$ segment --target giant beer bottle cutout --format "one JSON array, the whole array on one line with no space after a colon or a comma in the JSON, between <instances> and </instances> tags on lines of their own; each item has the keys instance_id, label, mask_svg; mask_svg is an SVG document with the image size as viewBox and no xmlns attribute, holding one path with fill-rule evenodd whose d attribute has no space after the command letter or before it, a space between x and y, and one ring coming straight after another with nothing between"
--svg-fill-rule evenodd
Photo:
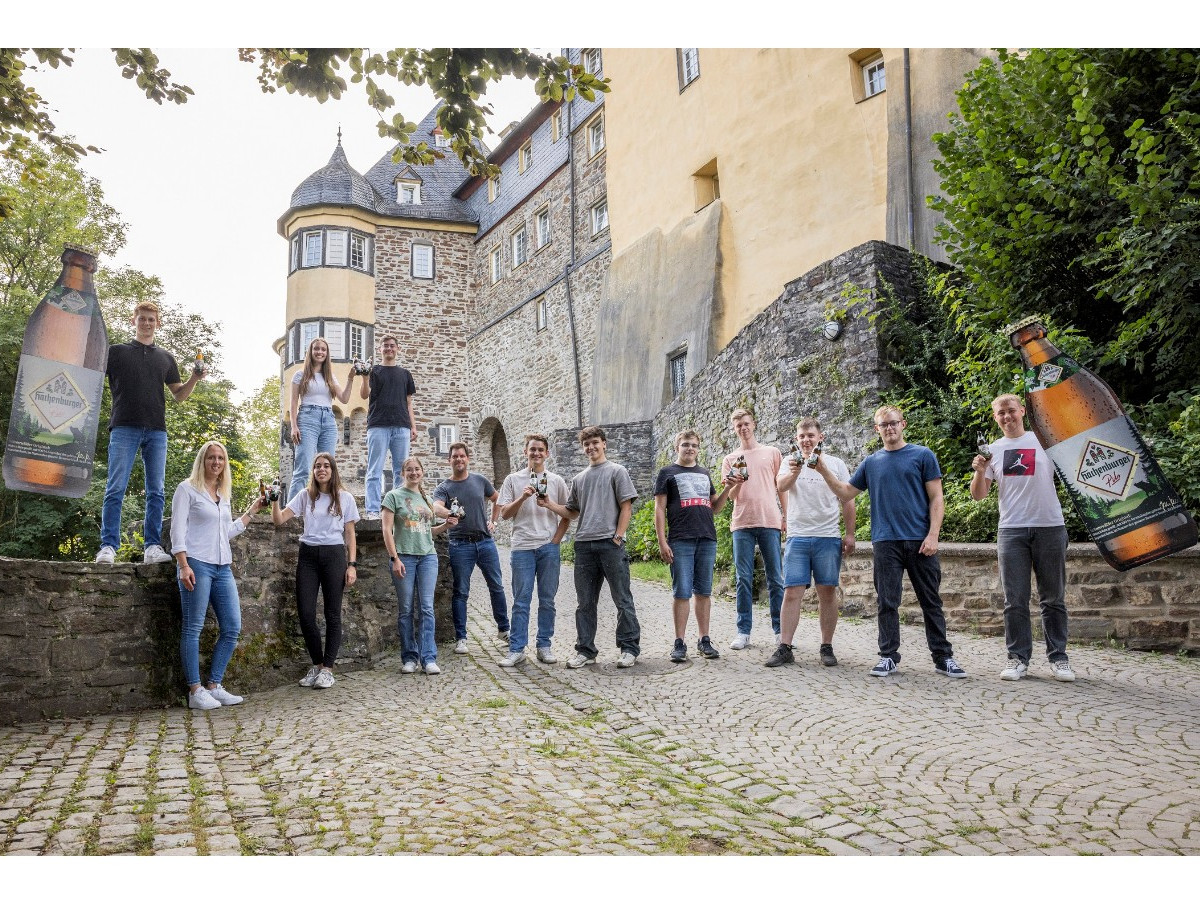
<instances>
[{"instance_id":1,"label":"giant beer bottle cutout","mask_svg":"<svg viewBox=\"0 0 1200 900\"><path fill-rule=\"evenodd\" d=\"M1106 561L1118 570L1125 571L1197 544L1197 524L1162 472L1118 398L1105 382L1054 347L1046 338L1046 330L1034 316L1006 327L1011 343L1021 354L1025 369L1026 402L1031 428L1053 461L1077 511Z\"/></svg>"},{"instance_id":2,"label":"giant beer bottle cutout","mask_svg":"<svg viewBox=\"0 0 1200 900\"><path fill-rule=\"evenodd\" d=\"M24 335L3 465L4 480L7 488L75 498L83 496L90 487L109 342L91 277L98 267L95 255L82 248L66 244L62 257L63 269L57 281L31 314Z\"/></svg>"}]
</instances>

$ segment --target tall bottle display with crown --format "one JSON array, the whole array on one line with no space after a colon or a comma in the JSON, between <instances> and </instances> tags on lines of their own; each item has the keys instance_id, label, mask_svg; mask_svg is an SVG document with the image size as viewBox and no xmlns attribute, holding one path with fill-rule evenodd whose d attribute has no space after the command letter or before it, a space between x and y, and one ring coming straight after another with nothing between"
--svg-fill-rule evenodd
<instances>
[{"instance_id":1,"label":"tall bottle display with crown","mask_svg":"<svg viewBox=\"0 0 1200 900\"><path fill-rule=\"evenodd\" d=\"M63 268L57 281L31 314L24 334L3 465L4 480L7 488L75 498L83 496L90 487L108 351L108 337L92 280L98 264L95 255L85 249L67 244L62 255Z\"/></svg>"},{"instance_id":2,"label":"tall bottle display with crown","mask_svg":"<svg viewBox=\"0 0 1200 900\"><path fill-rule=\"evenodd\" d=\"M1021 354L1025 370L1026 402L1031 428L1052 460L1071 497L1076 510L1106 561L1121 572L1174 553L1197 543L1197 524L1163 473L1110 386L1047 341L1046 330L1035 316L1007 326L1010 342Z\"/></svg>"}]
</instances>

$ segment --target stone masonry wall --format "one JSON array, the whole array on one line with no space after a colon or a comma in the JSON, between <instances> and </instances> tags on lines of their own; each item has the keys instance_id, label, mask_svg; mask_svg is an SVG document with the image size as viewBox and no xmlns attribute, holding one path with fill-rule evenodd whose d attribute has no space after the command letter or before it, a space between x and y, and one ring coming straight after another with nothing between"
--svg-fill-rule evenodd
<instances>
[{"instance_id":1,"label":"stone masonry wall","mask_svg":"<svg viewBox=\"0 0 1200 900\"><path fill-rule=\"evenodd\" d=\"M628 469L639 495L636 505L653 496L654 479L657 471L651 464L653 460L653 432L649 421L609 425L602 425L606 435L606 455L608 459L624 466ZM589 463L577 438L578 429L561 429L550 434L552 453L557 462L556 471L569 481L575 475L587 468ZM574 533L568 531L568 538Z\"/></svg>"},{"instance_id":2,"label":"stone masonry wall","mask_svg":"<svg viewBox=\"0 0 1200 900\"><path fill-rule=\"evenodd\" d=\"M0 725L49 717L72 717L181 703L186 691L179 657L180 605L174 566L48 562L0 559ZM225 680L233 691L249 693L296 681L308 666L295 608L294 577L300 529L297 523L276 530L268 521L257 521L232 544L242 612L242 635ZM343 596L343 641L337 666L342 670L369 667L383 654L396 651L396 598L378 521L358 524L358 580ZM439 643L454 639L449 607L452 588L445 538L438 541L439 573L434 609ZM217 632L211 612L201 639L201 673L203 678Z\"/></svg>"}]
</instances>

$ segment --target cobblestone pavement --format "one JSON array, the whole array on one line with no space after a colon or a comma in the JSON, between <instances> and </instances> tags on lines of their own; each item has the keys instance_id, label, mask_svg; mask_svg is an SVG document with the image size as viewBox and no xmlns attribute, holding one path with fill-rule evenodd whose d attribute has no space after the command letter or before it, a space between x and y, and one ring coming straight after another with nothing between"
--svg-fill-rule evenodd
<instances>
[{"instance_id":1,"label":"cobblestone pavement","mask_svg":"<svg viewBox=\"0 0 1200 900\"><path fill-rule=\"evenodd\" d=\"M670 664L670 592L663 586L634 583L642 629L642 657L632 670L615 669L614 612L606 593L601 601L600 664L577 670L531 662L502 670L482 581L472 589L469 656L440 647L443 674L402 676L395 658L371 670L343 674L329 691L283 688L248 697L244 705L203 713L177 708L0 729L0 852L11 854L675 854L1193 854L1200 850L1200 662L1088 647L1072 647L1076 684L1053 682L1042 660L1022 683L998 681L1005 650L1001 639L954 635L956 657L972 677L954 682L934 673L919 626L903 628L901 675L885 679L867 677L876 658L874 622L842 621L837 633L838 668L819 666L815 618L801 620L796 664L770 670L761 665L772 649L766 615L756 609L755 642L745 652L726 649L734 631L732 602L714 601L713 632L723 658ZM574 639L572 572L564 569L555 649L564 662Z\"/></svg>"}]
</instances>

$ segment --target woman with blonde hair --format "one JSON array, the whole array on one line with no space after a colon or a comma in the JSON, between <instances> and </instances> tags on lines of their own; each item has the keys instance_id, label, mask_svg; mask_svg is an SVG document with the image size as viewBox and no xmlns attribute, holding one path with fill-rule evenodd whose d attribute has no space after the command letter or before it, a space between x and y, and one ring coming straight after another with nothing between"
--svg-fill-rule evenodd
<instances>
[{"instance_id":1,"label":"woman with blonde hair","mask_svg":"<svg viewBox=\"0 0 1200 900\"><path fill-rule=\"evenodd\" d=\"M355 375L352 368L346 385L342 387L333 373L328 344L323 338L317 337L310 342L302 369L293 375L291 388L290 415L291 438L294 450L294 468L287 497L293 498L304 488L314 455L319 452L333 453L337 440L337 426L333 411L333 400L345 404L348 400Z\"/></svg>"},{"instance_id":2,"label":"woman with blonde hair","mask_svg":"<svg viewBox=\"0 0 1200 900\"><path fill-rule=\"evenodd\" d=\"M272 507L272 521L278 527L296 516L304 519L296 571L296 597L301 628L312 665L299 684L304 687L327 688L334 684L332 668L336 661L342 637L341 610L343 589L356 581L356 541L354 524L360 517L353 494L343 489L333 455L321 451L315 456L306 490L299 492L282 509L278 497ZM316 604L318 592L323 595L326 632L323 646L316 620Z\"/></svg>"},{"instance_id":3,"label":"woman with blonde hair","mask_svg":"<svg viewBox=\"0 0 1200 900\"><path fill-rule=\"evenodd\" d=\"M428 675L439 674L434 625L434 592L437 578L438 562L432 538L458 522L457 518L451 517L439 525L434 525L433 507L423 487L423 464L415 457L409 457L402 465L403 485L387 493L382 502L382 535L391 563L391 573L398 600L398 634L401 646L402 674L415 673L419 665ZM418 594L420 633L414 641L413 610L414 588Z\"/></svg>"},{"instance_id":4,"label":"woman with blonde hair","mask_svg":"<svg viewBox=\"0 0 1200 900\"><path fill-rule=\"evenodd\" d=\"M210 440L201 447L195 459L190 477L175 489L172 503L171 548L176 560L182 611L180 649L185 678L189 689L188 706L193 709L208 710L241 703L244 699L225 690L222 680L240 635L240 600L231 567L232 559L230 540L243 532L262 502L257 495L247 511L235 520L231 513L231 478L226 448L218 441ZM216 616L219 632L213 651L209 680L201 684L199 664L199 639L210 604Z\"/></svg>"}]
</instances>

